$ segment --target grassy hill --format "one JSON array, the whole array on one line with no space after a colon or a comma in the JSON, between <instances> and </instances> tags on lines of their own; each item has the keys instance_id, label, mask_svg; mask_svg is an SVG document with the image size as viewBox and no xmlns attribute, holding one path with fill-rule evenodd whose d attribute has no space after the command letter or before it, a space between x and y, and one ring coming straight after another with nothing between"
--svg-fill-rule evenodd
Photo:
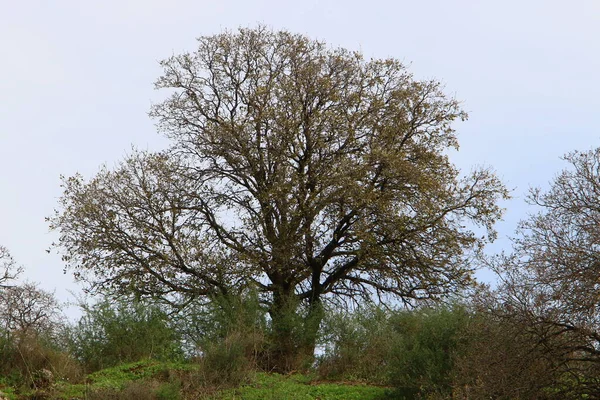
<instances>
[{"instance_id":1,"label":"grassy hill","mask_svg":"<svg viewBox=\"0 0 600 400\"><path fill-rule=\"evenodd\" d=\"M173 400L196 399L229 400L253 399L340 400L362 399L367 400L380 400L389 398L389 389L352 382L327 382L319 381L313 376L298 374L285 375L261 373L256 373L234 386L218 383L219 379L204 371L195 364L177 363L162 363L154 361L141 361L106 369L87 375L82 383L70 383L66 381L53 382L46 387L37 389L25 388L16 388L0 384L0 391L4 397L13 400L28 399L32 400L51 399L72 400L76 399L97 400L103 399L122 400Z\"/></svg>"}]
</instances>

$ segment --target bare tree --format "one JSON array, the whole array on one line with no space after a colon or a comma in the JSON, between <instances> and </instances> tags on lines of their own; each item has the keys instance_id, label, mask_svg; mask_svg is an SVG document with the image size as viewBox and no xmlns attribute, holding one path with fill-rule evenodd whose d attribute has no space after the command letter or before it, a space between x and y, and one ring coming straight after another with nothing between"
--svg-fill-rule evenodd
<instances>
[{"instance_id":1,"label":"bare tree","mask_svg":"<svg viewBox=\"0 0 600 400\"><path fill-rule=\"evenodd\" d=\"M528 337L530 354L543 354L557 368L558 374L554 374L555 393L563 393L563 398L579 398L583 393L590 398L597 398L600 391L600 278L600 148L590 151L569 153L564 158L570 165L552 181L549 190L532 189L528 201L537 208L535 213L521 223L512 253L497 257L491 265L499 272L502 282L495 295L500 306L496 307L495 315L502 315L504 321Z\"/></svg>"},{"instance_id":2,"label":"bare tree","mask_svg":"<svg viewBox=\"0 0 600 400\"><path fill-rule=\"evenodd\" d=\"M17 265L10 253L4 246L0 246L0 289L9 287L7 283L16 279L21 272L22 272L22 268Z\"/></svg>"},{"instance_id":3,"label":"bare tree","mask_svg":"<svg viewBox=\"0 0 600 400\"><path fill-rule=\"evenodd\" d=\"M560 327L542 322L536 317L532 309L533 304L524 302L527 297L514 281L505 281L493 290L483 289L472 298L471 320L464 332L464 342L458 354L454 372L454 399L479 399L490 398L513 399L580 399L583 394L598 393L597 372L582 364L572 361L573 350L583 342L577 335L563 334Z\"/></svg>"},{"instance_id":4,"label":"bare tree","mask_svg":"<svg viewBox=\"0 0 600 400\"><path fill-rule=\"evenodd\" d=\"M4 329L8 332L22 336L43 334L48 335L52 334L60 324L61 320L61 307L53 293L41 289L32 283L24 283L24 284L10 287L0 291L0 321Z\"/></svg>"},{"instance_id":5,"label":"bare tree","mask_svg":"<svg viewBox=\"0 0 600 400\"><path fill-rule=\"evenodd\" d=\"M5 333L10 334L17 332L25 334L35 332L49 333L55 329L60 319L60 312L61 308L53 293L42 290L32 283L26 283L20 284L12 283L22 271L22 267L18 266L8 250L0 245L0 327Z\"/></svg>"},{"instance_id":6,"label":"bare tree","mask_svg":"<svg viewBox=\"0 0 600 400\"><path fill-rule=\"evenodd\" d=\"M472 270L467 258L496 236L492 226L502 213L497 201L508 196L505 188L491 171L482 168L463 177L447 157L448 149L459 147L451 122L467 118L456 100L445 97L437 81L417 81L394 59L365 61L360 53L330 48L324 43L286 32L273 32L262 27L198 38L198 50L163 60L164 73L156 87L170 90L172 96L151 110L162 132L174 143L169 150L155 154L136 152L114 170L104 168L88 182L79 176L64 179L59 209L49 222L60 234L59 244L67 265L93 288L160 298L180 305L194 298L227 294L248 286L260 291L276 332L279 368L287 369L289 359L303 347L311 354L324 301L390 295L404 301L442 296L469 284ZM284 316L300 307L306 311L308 340L305 344L293 343ZM472 229L478 226L487 232L483 236Z\"/></svg>"}]
</instances>

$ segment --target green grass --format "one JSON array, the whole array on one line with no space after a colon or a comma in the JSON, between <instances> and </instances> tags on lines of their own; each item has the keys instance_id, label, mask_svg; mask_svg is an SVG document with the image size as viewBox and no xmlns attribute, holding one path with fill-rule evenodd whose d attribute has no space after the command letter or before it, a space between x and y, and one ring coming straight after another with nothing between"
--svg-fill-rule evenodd
<instances>
[{"instance_id":1,"label":"green grass","mask_svg":"<svg viewBox=\"0 0 600 400\"><path fill-rule=\"evenodd\" d=\"M249 379L247 383L239 387L217 391L212 390L212 395L206 394L201 398L215 400L284 400L381 400L389 398L388 389L364 384L321 382L315 380L312 376L299 374L287 375L256 373ZM121 391L133 382L141 381L150 386L152 382L162 382L155 393L162 399L178 398L179 385L175 382L169 382L169 377L172 371L195 371L200 367L196 364L174 363L164 363L147 360L134 363L125 364L95 372L87 376L84 383L74 384L64 381L56 382L50 393L50 399L86 399L88 393L106 390L114 390ZM0 384L0 391L8 395L9 399L17 399L26 398L33 393L18 393L25 397L20 397L8 386Z\"/></svg>"},{"instance_id":2,"label":"green grass","mask_svg":"<svg viewBox=\"0 0 600 400\"><path fill-rule=\"evenodd\" d=\"M92 373L87 376L87 380L95 386L100 387L108 387L117 388L121 387L126 383L134 380L150 378L170 370L194 370L198 368L197 364L181 363L168 363L149 360L146 360L137 362L124 364Z\"/></svg>"},{"instance_id":3,"label":"green grass","mask_svg":"<svg viewBox=\"0 0 600 400\"><path fill-rule=\"evenodd\" d=\"M123 364L115 367L105 369L89 374L86 378L86 383L80 384L73 384L63 381L57 382L54 391L53 398L62 399L85 398L86 393L103 389L123 389L128 383L138 380L148 380L165 373L175 370L181 371L194 370L198 368L197 364L174 363L167 363L150 360L139 361L139 362Z\"/></svg>"},{"instance_id":4,"label":"green grass","mask_svg":"<svg viewBox=\"0 0 600 400\"><path fill-rule=\"evenodd\" d=\"M17 395L14 393L14 389L10 387L7 387L3 386L1 387L0 388L0 397L4 396L3 397L8 399L11 400L17 399Z\"/></svg>"},{"instance_id":5,"label":"green grass","mask_svg":"<svg viewBox=\"0 0 600 400\"><path fill-rule=\"evenodd\" d=\"M211 398L215 400L278 400L282 399L299 400L378 400L389 398L388 390L384 388L359 384L315 382L309 376L301 375L284 376L276 374L270 374L258 373L252 383L237 388L223 391Z\"/></svg>"}]
</instances>

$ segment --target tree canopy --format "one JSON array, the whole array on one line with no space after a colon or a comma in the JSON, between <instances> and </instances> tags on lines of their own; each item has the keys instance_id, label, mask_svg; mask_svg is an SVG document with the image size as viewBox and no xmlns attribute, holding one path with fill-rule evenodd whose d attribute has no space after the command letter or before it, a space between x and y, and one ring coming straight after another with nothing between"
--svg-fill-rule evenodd
<instances>
[{"instance_id":1,"label":"tree canopy","mask_svg":"<svg viewBox=\"0 0 600 400\"><path fill-rule=\"evenodd\" d=\"M452 122L467 118L458 101L445 95L440 82L417 80L395 59L365 60L360 53L332 47L303 36L259 27L198 38L198 49L161 61L164 72L155 85L171 96L151 109L160 131L173 142L169 149L156 153L136 151L113 169L104 167L90 180L78 175L63 179L64 192L56 213L49 218L51 227L59 232L58 246L62 251L67 267L94 289L152 297L180 307L193 299L224 295L248 288L258 291L275 324L284 307L305 305L309 315L325 301L390 295L404 301L444 296L469 284L471 276L470 256L495 237L493 226L503 213L497 202L509 195L503 185L490 169L477 169L463 176L448 158L449 149L459 148Z\"/></svg>"}]
</instances>

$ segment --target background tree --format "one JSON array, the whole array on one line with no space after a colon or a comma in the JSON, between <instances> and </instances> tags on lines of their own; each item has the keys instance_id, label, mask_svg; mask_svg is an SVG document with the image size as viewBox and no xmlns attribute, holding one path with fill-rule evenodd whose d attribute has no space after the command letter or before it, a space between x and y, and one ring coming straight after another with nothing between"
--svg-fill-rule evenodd
<instances>
[{"instance_id":1,"label":"background tree","mask_svg":"<svg viewBox=\"0 0 600 400\"><path fill-rule=\"evenodd\" d=\"M7 248L3 246L0 246L0 290L7 287L7 283L17 278L20 273L22 272L22 268L17 265Z\"/></svg>"},{"instance_id":2,"label":"background tree","mask_svg":"<svg viewBox=\"0 0 600 400\"><path fill-rule=\"evenodd\" d=\"M60 323L61 306L55 298L54 294L41 289L32 283L24 283L20 284L12 283L23 270L15 261L6 247L0 246L0 329L6 334L18 333L24 335L31 333L36 334L42 332L48 334L56 328Z\"/></svg>"},{"instance_id":3,"label":"background tree","mask_svg":"<svg viewBox=\"0 0 600 400\"><path fill-rule=\"evenodd\" d=\"M0 376L5 377L5 384L17 386L37 387L41 385L50 384L54 377L60 378L77 379L80 375L79 365L62 348L61 336L64 326L64 318L60 304L51 292L47 292L34 284L13 282L22 270L10 255L7 249L0 246Z\"/></svg>"},{"instance_id":4,"label":"background tree","mask_svg":"<svg viewBox=\"0 0 600 400\"><path fill-rule=\"evenodd\" d=\"M0 319L2 326L6 331L18 334L20 336L26 336L30 334L36 335L42 333L47 336L51 336L52 332L56 330L61 324L62 314L62 309L54 294L39 288L34 283L26 283L14 286L0 290Z\"/></svg>"},{"instance_id":5,"label":"background tree","mask_svg":"<svg viewBox=\"0 0 600 400\"><path fill-rule=\"evenodd\" d=\"M512 285L501 284L493 291L488 288L482 288L474 295L470 304L470 320L461 333L465 341L459 346L452 373L453 398L462 399L481 398L524 399L557 399L580 398L580 393L575 395L570 384L569 365L562 351L566 338L555 335L556 331L534 324L530 318L530 312L514 302ZM543 335L546 340L540 340Z\"/></svg>"},{"instance_id":6,"label":"background tree","mask_svg":"<svg viewBox=\"0 0 600 400\"><path fill-rule=\"evenodd\" d=\"M508 197L506 189L489 169L475 170L464 178L448 158L448 149L459 147L451 122L466 118L457 101L444 96L438 81L416 81L396 59L365 61L360 53L330 48L324 43L286 32L273 32L262 27L198 38L198 50L163 60L164 74L155 85L173 94L151 110L162 132L173 141L170 150L154 154L136 152L113 170L104 168L88 182L79 176L64 179L60 207L49 223L60 233L59 242L66 264L94 288L160 298L178 306L194 298L228 294L249 287L258 290L271 318L274 335L276 368L289 369L300 352L312 353L322 313L322 302L390 295L404 301L442 296L469 284L471 272L467 257L496 236L492 226L501 215L497 200ZM302 329L306 339L299 342L286 316L297 311L307 320Z\"/></svg>"},{"instance_id":7,"label":"background tree","mask_svg":"<svg viewBox=\"0 0 600 400\"><path fill-rule=\"evenodd\" d=\"M512 253L496 258L492 264L499 271L502 282L494 297L497 299L496 316L501 315L506 326L511 325L521 332L522 337L528 337L528 354L543 354L554 366L553 386L569 392L572 398L581 398L581 394L596 395L600 389L600 313L598 306L600 266L600 149L569 153L564 158L570 165L551 182L548 190L532 189L528 201L537 208L537 212L521 223ZM551 371L546 365L544 371Z\"/></svg>"}]
</instances>

